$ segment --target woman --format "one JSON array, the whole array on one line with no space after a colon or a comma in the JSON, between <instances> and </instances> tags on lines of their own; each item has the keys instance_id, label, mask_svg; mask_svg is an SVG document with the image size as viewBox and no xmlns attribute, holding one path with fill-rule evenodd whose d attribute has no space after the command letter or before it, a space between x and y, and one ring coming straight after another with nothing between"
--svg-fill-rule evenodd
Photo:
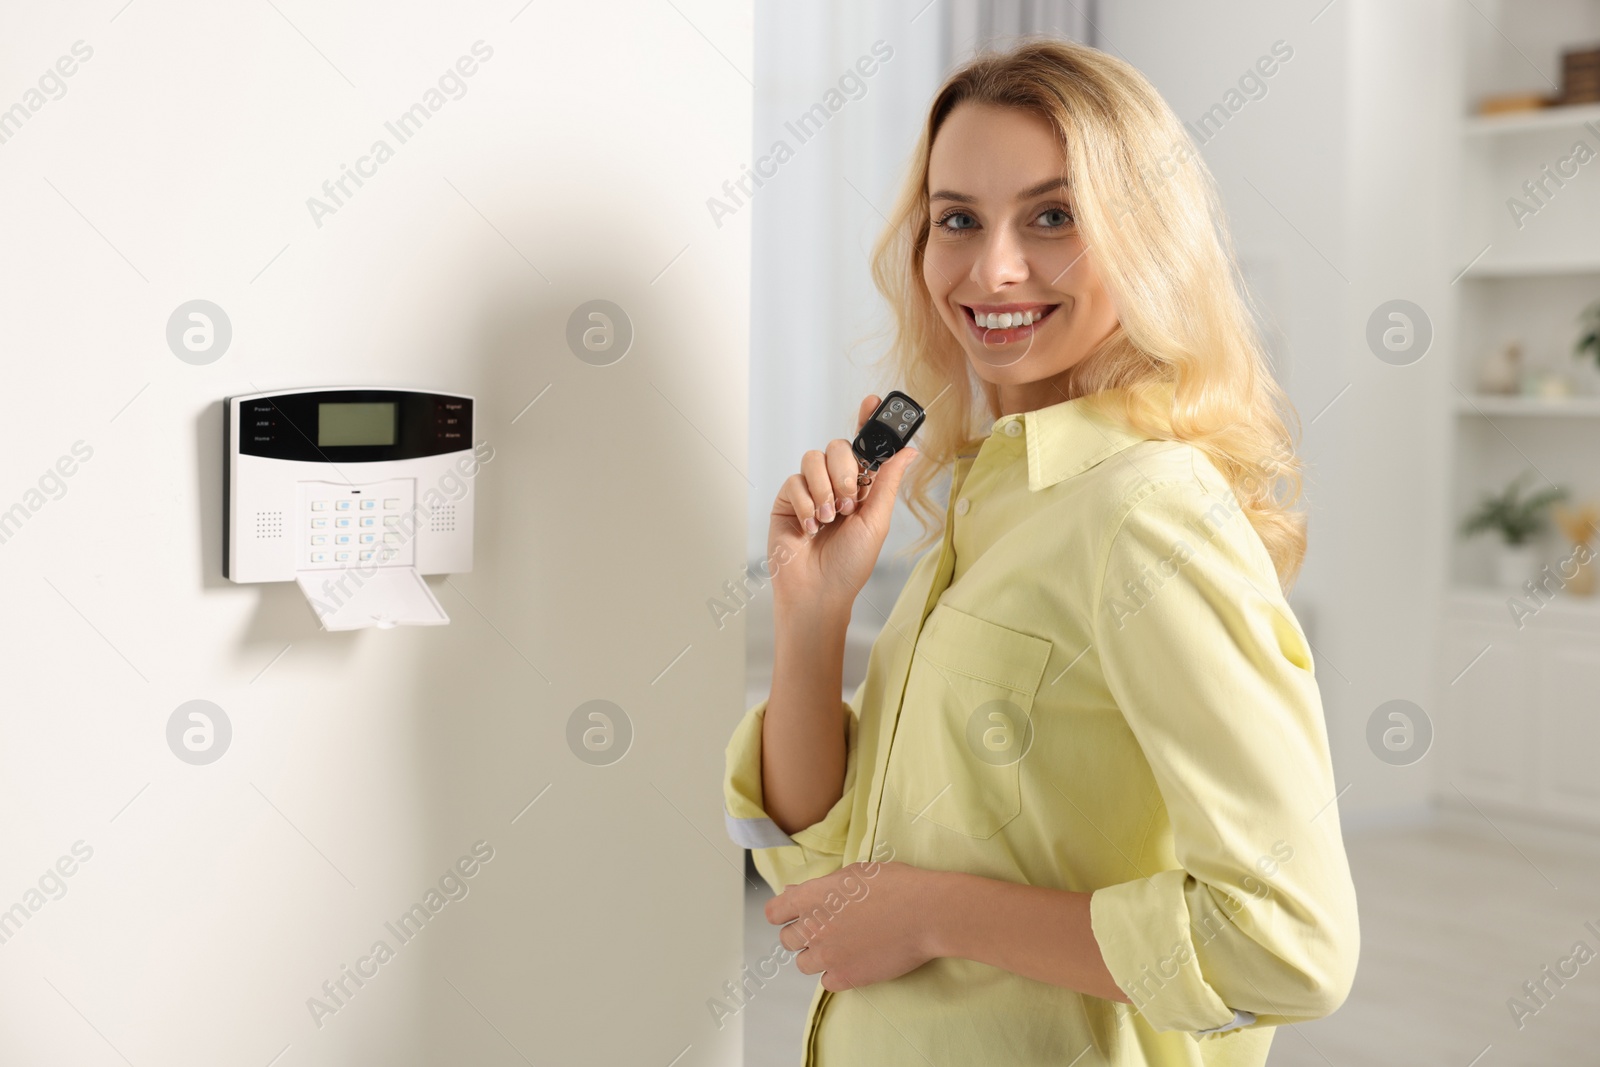
<instances>
[{"instance_id":1,"label":"woman","mask_svg":"<svg viewBox=\"0 0 1600 1067\"><path fill-rule=\"evenodd\" d=\"M1285 600L1306 548L1298 465L1236 272L1211 179L1170 109L1129 64L1066 41L1031 41L1008 53L983 55L953 75L936 96L891 223L874 252L874 277L896 315L895 378L930 410L919 444L886 461L864 494L845 438L805 455L773 506L770 541L777 643L771 696L746 713L727 748L727 827L777 893L765 910L801 972L821 975L807 1023L805 1063L828 1067L954 1064L1264 1065L1275 1026L1327 1016L1344 1001L1353 980L1360 936L1308 641ZM909 470L908 502L942 544L919 560L870 654L866 678L848 704L840 699L845 625L884 542L896 493ZM949 466L952 482L943 516L929 504L929 482Z\"/></svg>"}]
</instances>

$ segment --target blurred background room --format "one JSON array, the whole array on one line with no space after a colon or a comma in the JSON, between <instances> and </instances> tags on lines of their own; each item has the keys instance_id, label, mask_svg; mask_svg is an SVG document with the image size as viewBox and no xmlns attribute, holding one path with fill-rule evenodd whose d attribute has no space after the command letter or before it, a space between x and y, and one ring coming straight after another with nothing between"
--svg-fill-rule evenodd
<instances>
[{"instance_id":1,"label":"blurred background room","mask_svg":"<svg viewBox=\"0 0 1600 1067\"><path fill-rule=\"evenodd\" d=\"M892 55L753 197L749 559L763 559L772 497L806 450L851 433L861 396L895 387L874 373L886 321L866 260L940 79L974 50L1036 32L1061 34L1119 55L1144 71L1184 121L1218 184L1278 377L1299 413L1310 549L1290 602L1313 644L1362 924L1361 968L1349 1000L1333 1017L1279 1030L1270 1060L1277 1065L1600 1063L1600 977L1570 961L1580 943L1600 949L1600 809L1600 606L1590 557L1600 496L1600 0L1236 0L1225 5L1162 0L915 0L907 4L757 5L754 151L781 138L860 55L892 48ZM747 1063L762 1067L793 1063L815 979L788 967L744 1008ZM842 695L850 697L913 559L897 555L919 528L902 503L875 576L855 602ZM768 694L772 667L771 597L756 596L748 613L748 707ZM771 891L753 872L747 895L746 959L767 955L776 937L759 910Z\"/></svg>"},{"instance_id":2,"label":"blurred background room","mask_svg":"<svg viewBox=\"0 0 1600 1067\"><path fill-rule=\"evenodd\" d=\"M618 0L578 5L511 0L100 0L0 5L0 363L10 404L0 443L0 897L0 1066L432 1067L437 1064L794 1065L817 978L791 964L733 1005L722 998L779 943L762 910L771 890L729 827L725 783L729 735L771 686L774 644L771 583L752 577L726 616L711 605L764 567L773 498L807 451L853 435L861 398L905 385L879 372L891 325L867 266L937 86L975 51L1052 33L1127 59L1166 97L1214 177L1273 370L1297 414L1309 551L1288 599L1312 647L1344 835L1360 905L1360 968L1339 1011L1274 1033L1274 1067L1600 1065L1600 536L1600 0ZM333 435L261 499L242 490L273 470L277 417L242 405L330 390L408 394L327 404L407 420L417 433ZM901 504L875 573L852 606L841 697L852 697L912 566L920 524ZM478 461L441 478L408 559L399 532L336 528L388 514L390 480L417 489L416 461L454 458L469 442ZM319 602L350 552L377 553L391 599L344 631ZM333 470L405 449L403 480ZM279 566L242 571L240 549Z\"/></svg>"}]
</instances>

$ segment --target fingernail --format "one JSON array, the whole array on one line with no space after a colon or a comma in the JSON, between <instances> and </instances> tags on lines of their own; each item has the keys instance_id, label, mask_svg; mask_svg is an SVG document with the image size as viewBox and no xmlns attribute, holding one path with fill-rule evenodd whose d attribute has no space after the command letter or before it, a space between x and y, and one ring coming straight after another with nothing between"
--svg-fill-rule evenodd
<instances>
[{"instance_id":1,"label":"fingernail","mask_svg":"<svg viewBox=\"0 0 1600 1067\"><path fill-rule=\"evenodd\" d=\"M803 526L808 535L815 536L819 528L816 520L812 517L808 516L803 521Z\"/></svg>"},{"instance_id":2,"label":"fingernail","mask_svg":"<svg viewBox=\"0 0 1600 1067\"><path fill-rule=\"evenodd\" d=\"M835 516L834 504L831 499L824 502L819 509L819 517L822 522L830 522Z\"/></svg>"},{"instance_id":3,"label":"fingernail","mask_svg":"<svg viewBox=\"0 0 1600 1067\"><path fill-rule=\"evenodd\" d=\"M848 515L854 512L855 506L855 501L853 497L846 497L841 502L839 506L839 512L843 515Z\"/></svg>"}]
</instances>

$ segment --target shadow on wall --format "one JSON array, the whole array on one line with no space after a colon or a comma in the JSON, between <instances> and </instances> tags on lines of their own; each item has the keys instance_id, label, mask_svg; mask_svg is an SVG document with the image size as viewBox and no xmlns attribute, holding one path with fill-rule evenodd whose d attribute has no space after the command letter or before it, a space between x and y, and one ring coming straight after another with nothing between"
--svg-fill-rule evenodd
<instances>
[{"instance_id":1,"label":"shadow on wall","mask_svg":"<svg viewBox=\"0 0 1600 1067\"><path fill-rule=\"evenodd\" d=\"M524 1062L550 1047L544 1031L609 1033L622 1042L610 1013L617 997L671 1020L671 1033L703 1039L705 997L738 969L737 956L664 996L658 969L638 967L639 955L669 955L685 923L725 929L743 896L737 848L723 838L720 747L701 743L736 722L743 620L712 632L704 608L710 572L736 572L743 526L708 532L711 517L743 514L735 489L724 484L702 512L660 528L640 516L668 514L680 492L661 471L705 445L661 391L685 387L651 368L652 386L639 383L652 353L635 351L627 367L585 367L561 346L572 308L539 289L493 293L472 313L477 335L462 342L482 360L436 381L381 383L474 392L465 382L509 383L505 389L477 389L474 437L494 450L477 472L474 571L427 579L451 619L447 626L324 632L295 583L238 585L222 577L223 403L210 404L195 425L204 546L202 583L211 594L252 598L254 610L232 653L240 662L278 664L254 681L259 718L296 719L307 685L344 694L339 714L297 733L311 742L285 749L259 779L271 793L294 796L292 783L347 784L335 810L302 817L305 794L287 809L328 864L326 935L285 949L297 981L285 1011L300 1041L347 1049L320 1062ZM597 696L617 701L632 722L624 758L605 766L587 762L569 743L573 709ZM727 893L640 892L637 870L685 870L686 862ZM631 416L639 432L574 450L605 405ZM547 994L578 988L607 988L590 1019L574 1019L570 999ZM303 927L303 900L286 900L268 924ZM687 705L702 716L695 729L675 729L675 711ZM241 707L237 732L275 732ZM594 635L575 656L572 634ZM333 382L261 382L264 388Z\"/></svg>"}]
</instances>

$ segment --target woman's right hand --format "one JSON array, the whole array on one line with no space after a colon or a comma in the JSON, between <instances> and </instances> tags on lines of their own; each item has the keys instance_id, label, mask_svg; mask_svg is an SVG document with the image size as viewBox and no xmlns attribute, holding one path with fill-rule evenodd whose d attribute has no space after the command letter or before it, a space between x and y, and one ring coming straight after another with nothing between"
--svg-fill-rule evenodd
<instances>
[{"instance_id":1,"label":"woman's right hand","mask_svg":"<svg viewBox=\"0 0 1600 1067\"><path fill-rule=\"evenodd\" d=\"M771 513L767 565L772 574L775 603L848 610L870 576L886 538L897 490L905 470L919 452L909 445L881 464L869 486L857 487L858 464L848 439L836 438L823 449L804 453L800 472L789 477L780 488ZM876 408L881 398L868 394L858 411L857 432Z\"/></svg>"}]
</instances>

